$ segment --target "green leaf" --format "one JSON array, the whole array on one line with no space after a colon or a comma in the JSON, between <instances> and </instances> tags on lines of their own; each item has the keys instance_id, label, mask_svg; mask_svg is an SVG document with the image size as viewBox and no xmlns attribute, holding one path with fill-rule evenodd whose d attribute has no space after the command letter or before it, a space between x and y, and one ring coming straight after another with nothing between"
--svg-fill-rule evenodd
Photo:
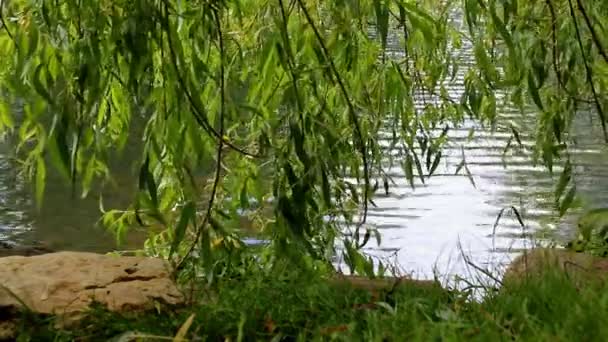
<instances>
[{"instance_id":1,"label":"green leaf","mask_svg":"<svg viewBox=\"0 0 608 342\"><path fill-rule=\"evenodd\" d=\"M473 186L475 188L476 188L476 184L474 180L474 178L467 164L465 162L464 167L466 174L467 177Z\"/></svg>"},{"instance_id":2,"label":"green leaf","mask_svg":"<svg viewBox=\"0 0 608 342\"><path fill-rule=\"evenodd\" d=\"M94 156L89 159L89 160L84 170L82 184L82 193L80 197L85 198L90 190L93 178L97 169L96 165L97 161L95 157Z\"/></svg>"},{"instance_id":3,"label":"green leaf","mask_svg":"<svg viewBox=\"0 0 608 342\"><path fill-rule=\"evenodd\" d=\"M383 186L385 191L385 195L389 196L389 183L387 177L384 176L383 179Z\"/></svg>"},{"instance_id":4,"label":"green leaf","mask_svg":"<svg viewBox=\"0 0 608 342\"><path fill-rule=\"evenodd\" d=\"M44 86L41 80L41 74L43 66L44 65L40 64L36 67L32 80L34 88L38 94L44 98L49 104L53 104L54 102L51 96L47 90L45 84Z\"/></svg>"},{"instance_id":5,"label":"green leaf","mask_svg":"<svg viewBox=\"0 0 608 342\"><path fill-rule=\"evenodd\" d=\"M555 137L559 144L562 140L562 127L561 117L558 115L554 115L552 119L553 126L553 130Z\"/></svg>"},{"instance_id":6,"label":"green leaf","mask_svg":"<svg viewBox=\"0 0 608 342\"><path fill-rule=\"evenodd\" d=\"M147 190L151 200L154 208L158 208L158 201L157 188L156 183L152 174L149 170L149 157L146 157L145 161L140 169L139 178L139 190Z\"/></svg>"},{"instance_id":7,"label":"green leaf","mask_svg":"<svg viewBox=\"0 0 608 342\"><path fill-rule=\"evenodd\" d=\"M569 159L567 159L563 170L561 174L555 191L555 195L556 201L559 201L564 191L569 183L571 179L572 167Z\"/></svg>"},{"instance_id":8,"label":"green leaf","mask_svg":"<svg viewBox=\"0 0 608 342\"><path fill-rule=\"evenodd\" d=\"M403 165L403 169L405 173L406 179L409 183L412 188L415 188L414 184L413 163L413 159L410 154L407 154L406 157L405 161Z\"/></svg>"},{"instance_id":9,"label":"green leaf","mask_svg":"<svg viewBox=\"0 0 608 342\"><path fill-rule=\"evenodd\" d=\"M374 229L373 232L376 240L377 246L380 246L381 244L381 234L379 230L378 229Z\"/></svg>"},{"instance_id":10,"label":"green leaf","mask_svg":"<svg viewBox=\"0 0 608 342\"><path fill-rule=\"evenodd\" d=\"M528 89L531 96L534 102L540 110L544 110L542 102L536 85L532 74L528 72L528 78L527 76L528 84Z\"/></svg>"},{"instance_id":11,"label":"green leaf","mask_svg":"<svg viewBox=\"0 0 608 342\"><path fill-rule=\"evenodd\" d=\"M182 209L178 223L175 229L174 236L171 244L171 248L169 254L169 259L176 252L179 245L183 240L189 222L195 222L195 217L196 213L195 206L194 202L188 201Z\"/></svg>"},{"instance_id":12,"label":"green leaf","mask_svg":"<svg viewBox=\"0 0 608 342\"><path fill-rule=\"evenodd\" d=\"M358 192L355 185L349 182L346 182L346 184L349 189L350 190L353 201L358 204L360 203L359 198Z\"/></svg>"},{"instance_id":13,"label":"green leaf","mask_svg":"<svg viewBox=\"0 0 608 342\"><path fill-rule=\"evenodd\" d=\"M65 156L68 155L67 147L60 138L60 134L55 133L51 136L47 146L47 151L49 154L50 160L53 165L67 181L70 179L70 173L68 165L68 160L66 160Z\"/></svg>"},{"instance_id":14,"label":"green leaf","mask_svg":"<svg viewBox=\"0 0 608 342\"><path fill-rule=\"evenodd\" d=\"M510 127L512 133L515 139L519 146L520 147L522 147L522 143L519 132L518 131L515 127L515 126L511 124Z\"/></svg>"},{"instance_id":15,"label":"green leaf","mask_svg":"<svg viewBox=\"0 0 608 342\"><path fill-rule=\"evenodd\" d=\"M434 174L434 173L438 166L442 156L442 152L440 151L439 150L436 154L430 169L429 173L430 175Z\"/></svg>"},{"instance_id":16,"label":"green leaf","mask_svg":"<svg viewBox=\"0 0 608 342\"><path fill-rule=\"evenodd\" d=\"M43 19L45 23L49 28L53 27L53 23L50 16L49 12L48 3L46 2L42 2L42 6L41 10Z\"/></svg>"},{"instance_id":17,"label":"green leaf","mask_svg":"<svg viewBox=\"0 0 608 342\"><path fill-rule=\"evenodd\" d=\"M35 52L38 46L39 40L39 33L37 28L36 25L31 25L28 27L29 35L28 50L26 55L26 59L30 59Z\"/></svg>"},{"instance_id":18,"label":"green leaf","mask_svg":"<svg viewBox=\"0 0 608 342\"><path fill-rule=\"evenodd\" d=\"M491 2L490 10L492 19L495 25L494 26L498 31L504 40L508 48L510 56L513 61L517 57L515 53L515 47L511 35L507 29L505 25L500 18L496 15L495 2Z\"/></svg>"},{"instance_id":19,"label":"green leaf","mask_svg":"<svg viewBox=\"0 0 608 342\"><path fill-rule=\"evenodd\" d=\"M417 154L415 153L413 153L414 163L416 167L419 177L423 185L425 184L423 168L422 169L422 164Z\"/></svg>"},{"instance_id":20,"label":"green leaf","mask_svg":"<svg viewBox=\"0 0 608 342\"><path fill-rule=\"evenodd\" d=\"M231 218L231 216L227 213L221 210L217 210L216 212L223 218L227 220L230 220Z\"/></svg>"},{"instance_id":21,"label":"green leaf","mask_svg":"<svg viewBox=\"0 0 608 342\"><path fill-rule=\"evenodd\" d=\"M249 208L249 202L248 198L247 187L248 179L246 179L241 189L239 198L240 200L240 205L241 209L245 210Z\"/></svg>"},{"instance_id":22,"label":"green leaf","mask_svg":"<svg viewBox=\"0 0 608 342\"><path fill-rule=\"evenodd\" d=\"M35 183L36 201L39 210L42 204L45 189L46 173L46 168L43 156L39 156L37 159Z\"/></svg>"},{"instance_id":23,"label":"green leaf","mask_svg":"<svg viewBox=\"0 0 608 342\"><path fill-rule=\"evenodd\" d=\"M544 162L550 173L553 173L553 156L554 158L553 147L551 143L552 142L544 142L542 146L542 158Z\"/></svg>"},{"instance_id":24,"label":"green leaf","mask_svg":"<svg viewBox=\"0 0 608 342\"><path fill-rule=\"evenodd\" d=\"M80 143L80 136L77 132L73 132L71 153L70 162L70 177L72 184L73 188L75 186L77 169L77 159Z\"/></svg>"},{"instance_id":25,"label":"green leaf","mask_svg":"<svg viewBox=\"0 0 608 342\"><path fill-rule=\"evenodd\" d=\"M322 192L323 198L325 203L328 208L331 208L332 203L331 202L331 195L330 186L326 171L324 167L323 166L321 170L322 182Z\"/></svg>"},{"instance_id":26,"label":"green leaf","mask_svg":"<svg viewBox=\"0 0 608 342\"><path fill-rule=\"evenodd\" d=\"M362 248L367 245L371 237L371 231L370 229L366 229L366 230L363 241L362 242L358 247L358 248Z\"/></svg>"},{"instance_id":27,"label":"green leaf","mask_svg":"<svg viewBox=\"0 0 608 342\"><path fill-rule=\"evenodd\" d=\"M570 208L575 197L576 191L576 187L577 186L573 185L565 196L559 207L559 217L562 217L567 211Z\"/></svg>"},{"instance_id":28,"label":"green leaf","mask_svg":"<svg viewBox=\"0 0 608 342\"><path fill-rule=\"evenodd\" d=\"M222 224L211 215L210 215L208 220L210 224L214 231L219 232L220 232L223 234L227 234L226 230ZM199 229L203 229L203 227L199 227Z\"/></svg>"},{"instance_id":29,"label":"green leaf","mask_svg":"<svg viewBox=\"0 0 608 342\"><path fill-rule=\"evenodd\" d=\"M11 112L7 103L1 99L0 100L0 124L3 126L0 126L0 132L4 131L6 129L11 129L14 127L14 123L12 117Z\"/></svg>"},{"instance_id":30,"label":"green leaf","mask_svg":"<svg viewBox=\"0 0 608 342\"><path fill-rule=\"evenodd\" d=\"M374 8L376 16L376 27L379 32L379 35L381 39L382 44L382 48L385 49L387 44L387 39L389 27L389 14L387 8L382 1L378 0L374 0Z\"/></svg>"},{"instance_id":31,"label":"green leaf","mask_svg":"<svg viewBox=\"0 0 608 342\"><path fill-rule=\"evenodd\" d=\"M474 47L474 55L476 59L478 65L480 69L483 73L487 80L493 83L496 82L497 74L494 64L488 55L488 52L485 45L481 42L477 42Z\"/></svg>"},{"instance_id":32,"label":"green leaf","mask_svg":"<svg viewBox=\"0 0 608 342\"><path fill-rule=\"evenodd\" d=\"M423 10L422 10L414 4L410 2L404 1L400 1L399 6L404 9L407 14L410 21L413 29L422 31L426 40L431 41L434 39L434 28L437 24L436 20L431 16Z\"/></svg>"}]
</instances>

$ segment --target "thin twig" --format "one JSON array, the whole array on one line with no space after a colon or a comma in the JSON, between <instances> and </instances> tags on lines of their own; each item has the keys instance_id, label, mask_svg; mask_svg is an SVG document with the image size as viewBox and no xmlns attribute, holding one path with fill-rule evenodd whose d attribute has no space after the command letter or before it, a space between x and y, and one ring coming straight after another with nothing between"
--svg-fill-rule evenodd
<instances>
[{"instance_id":1,"label":"thin twig","mask_svg":"<svg viewBox=\"0 0 608 342\"><path fill-rule=\"evenodd\" d=\"M193 98L179 69L177 62L177 57L174 49L170 31L169 28L169 16L167 0L163 0L165 6L166 16L164 19L164 27L167 33L167 37L170 53L172 57L172 64L176 71L178 81L183 90L190 105L194 112L195 119L200 126L203 127L206 132L215 137L224 144L228 146L232 149L244 155L256 158L261 156L257 154L253 154L238 147L228 141L218 132L213 128L204 114L202 109L197 106Z\"/></svg>"},{"instance_id":2,"label":"thin twig","mask_svg":"<svg viewBox=\"0 0 608 342\"><path fill-rule=\"evenodd\" d=\"M559 68L559 60L557 48L557 26L556 28L557 18L553 4L551 0L546 0L546 3L549 9L551 16L552 40L552 54L553 56L552 61L553 66L560 88L565 88L562 80L561 75Z\"/></svg>"},{"instance_id":3,"label":"thin twig","mask_svg":"<svg viewBox=\"0 0 608 342\"><path fill-rule=\"evenodd\" d=\"M220 139L218 145L217 151L216 172L210 198L208 202L207 210L202 222L198 228L194 239L188 251L181 260L176 268L177 270L181 269L186 259L190 256L198 242L206 225L210 218L213 205L216 195L218 185L220 181L222 153L224 140ZM219 130L220 136L223 136L224 132L225 100L225 86L224 49L224 43L222 35L221 21L219 16L218 9L213 8L214 17L216 22L219 45L220 59L220 114L220 125Z\"/></svg>"},{"instance_id":4,"label":"thin twig","mask_svg":"<svg viewBox=\"0 0 608 342\"><path fill-rule=\"evenodd\" d=\"M302 116L302 112L304 108L301 102L299 91L298 92L297 76L295 72L295 59L292 52L291 47L289 36L288 25L288 19L287 15L285 11L284 5L282 0L278 0L281 14L282 18L283 28L283 37L287 58L287 62L293 85L296 96L296 102L302 125L304 125Z\"/></svg>"},{"instance_id":5,"label":"thin twig","mask_svg":"<svg viewBox=\"0 0 608 342\"><path fill-rule=\"evenodd\" d=\"M557 40L557 15L555 11L555 7L552 0L545 0L546 3L549 9L551 15L552 41L552 62L555 74L558 82L559 88L566 92L567 95L573 100L577 102L591 104L595 102L584 99L580 98L574 94L567 88L563 81L561 73L559 69L558 43Z\"/></svg>"},{"instance_id":6,"label":"thin twig","mask_svg":"<svg viewBox=\"0 0 608 342\"><path fill-rule=\"evenodd\" d=\"M4 19L3 8L4 10L4 4L5 0L0 0L0 22L2 25L2 26L7 33L7 34L17 48L18 50L19 46L14 38L14 37L8 27Z\"/></svg>"},{"instance_id":7,"label":"thin twig","mask_svg":"<svg viewBox=\"0 0 608 342\"><path fill-rule=\"evenodd\" d=\"M592 91L593 96L598 114L600 118L604 136L604 140L608 143L608 134L606 126L606 120L605 115L602 108L593 82L592 71L587 60L583 45L581 36L572 0L568 0L571 16L572 17L579 46L584 64L586 72L586 76L590 87Z\"/></svg>"},{"instance_id":8,"label":"thin twig","mask_svg":"<svg viewBox=\"0 0 608 342\"><path fill-rule=\"evenodd\" d=\"M597 33L594 28L586 11L581 0L577 0L577 4L580 11L591 34L593 41L597 48L599 52L608 64L608 55L605 50L599 38Z\"/></svg>"}]
</instances>

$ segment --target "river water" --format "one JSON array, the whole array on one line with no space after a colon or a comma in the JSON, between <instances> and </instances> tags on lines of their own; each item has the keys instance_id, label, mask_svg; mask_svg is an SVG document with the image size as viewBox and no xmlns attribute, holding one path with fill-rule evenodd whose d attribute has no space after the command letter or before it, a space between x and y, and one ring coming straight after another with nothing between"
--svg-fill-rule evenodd
<instances>
[{"instance_id":1,"label":"river water","mask_svg":"<svg viewBox=\"0 0 608 342\"><path fill-rule=\"evenodd\" d=\"M370 242L367 252L400 266L401 271L410 272L420 278L432 278L434 273L465 276L469 278L478 273L467 261L481 268L498 273L524 249L539 244L564 241L572 236L576 218L582 209L573 209L560 220L554 205L553 190L562 167L555 167L553 177L544 167L532 165L532 140L522 139L523 148L504 153L511 132L489 132L478 127L474 139L467 139L472 122L450 133L451 139L443 160L434 175L423 184L419 181L411 188L400 166L389 169L395 183L388 196L382 195L374 199L377 206L369 208L368 223L375 225L383 235L380 247ZM608 155L601 139L598 121L583 114L574 126L578 144L571 150L577 187L584 206L595 207L608 206ZM462 172L454 174L462 159L463 151L472 177ZM501 113L501 120L515 119L521 122L527 121L517 113ZM510 208L515 207L523 218L523 228ZM507 209L496 226L496 221L503 208Z\"/></svg>"},{"instance_id":2,"label":"river water","mask_svg":"<svg viewBox=\"0 0 608 342\"><path fill-rule=\"evenodd\" d=\"M395 182L388 195L379 194L374 200L378 207L370 207L368 222L376 226L383 236L380 247L371 242L365 251L383 258L420 278L432 278L435 272L472 278L476 272L463 258L464 254L471 263L486 269L498 270L524 249L538 243L547 243L552 240L564 240L572 234L573 221L578 212L574 210L564 218L558 220L553 201L554 183L561 169L557 167L553 176L542 166L533 166L531 156L533 140L525 138L534 131L534 112L523 115L516 111L502 110L499 114L499 122L515 121L522 129L522 147L503 152L511 132L498 130L494 132L470 122L448 134L451 138L443 159L435 174L423 185L418 181L414 190L410 187L400 167L390 168L389 173ZM30 189L16 177L16 167L0 149L0 239L28 243L39 241L53 249L66 250L106 251L116 248L113 236L95 224L100 216L98 200L94 198L80 199L72 197L68 186L57 179L51 179L46 190L45 202L41 210L37 210ZM582 111L576 119L572 135L577 142L571 151L576 182L582 200L592 207L608 206L608 157L596 116ZM507 210L494 230L494 224L501 209L515 206L523 216L525 228L519 224L512 213ZM456 99L463 93L463 73L449 87L451 96ZM128 204L130 196L116 195L105 200L117 207ZM457 166L462 160L463 152L472 177L455 173ZM473 58L467 52L469 48L465 43L460 55L465 66ZM130 169L122 168L126 180L131 177ZM476 129L473 139L468 138L471 127Z\"/></svg>"},{"instance_id":3,"label":"river water","mask_svg":"<svg viewBox=\"0 0 608 342\"><path fill-rule=\"evenodd\" d=\"M503 108L498 110L498 128L494 131L468 120L462 126L449 132L449 142L441 162L434 175L423 184L417 179L413 190L398 163L388 171L395 182L388 195L380 194L374 200L378 207L369 207L368 222L376 227L382 234L381 246L370 243L367 247L367 252L418 278L432 278L437 275L462 277L466 279L491 280L483 274L489 272L499 277L509 263L524 250L533 246L556 243L561 244L573 236L577 218L584 209L608 206L608 148L603 139L600 121L591 110L577 112L570 138L574 142L569 151L573 165L573 177L578 189L579 204L560 219L555 207L554 188L562 170L559 164L554 166L553 175L543 166L533 164L533 138L537 113L533 111L522 113L518 110ZM447 86L449 97L458 102L464 91L464 75L473 58L471 43L463 41L462 48L457 51L461 67L455 79ZM505 153L505 148L512 136L509 126L510 122L521 128L521 147L514 141ZM393 57L401 54L397 36L392 36ZM469 176L461 168L459 175L455 173L464 156L470 172ZM517 219L510 207L515 207L523 219L523 226ZM455 15L454 25L463 25ZM384 144L389 147L390 133ZM506 209L498 222L502 209ZM476 132L470 137L471 128Z\"/></svg>"}]
</instances>

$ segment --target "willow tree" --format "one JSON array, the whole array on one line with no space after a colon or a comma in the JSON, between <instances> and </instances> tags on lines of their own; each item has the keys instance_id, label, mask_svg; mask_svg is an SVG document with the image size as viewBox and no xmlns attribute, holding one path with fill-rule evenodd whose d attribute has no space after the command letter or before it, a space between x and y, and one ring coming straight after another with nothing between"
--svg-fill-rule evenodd
<instances>
[{"instance_id":1,"label":"willow tree","mask_svg":"<svg viewBox=\"0 0 608 342\"><path fill-rule=\"evenodd\" d=\"M52 165L86 195L96 182L111 179L110 156L135 140L143 143L139 161L139 190L129 210L107 212L103 221L119 233L135 224L160 223L163 229L147 243L148 250L183 263L192 260L210 269L220 252L236 249L242 244L227 222L245 210L272 241L267 250L302 265L318 259L328 264L336 252L336 240L344 242L343 256L356 272L369 271L369 263L357 250L376 234L364 222L375 191L387 191L391 181L384 168L389 154L379 132L388 133L390 149L398 149L406 177L413 184L414 176L424 181L438 166L449 129L462 123L466 117L496 124L496 88L507 88L516 104L536 103L544 111L539 116L538 147L548 167L570 119L575 100L581 93L580 61L589 61L597 100L601 108L602 65L590 60L601 50L604 28L597 21L576 31L598 37L594 47L579 37L583 45L579 54L571 34L575 20L566 20L558 29L552 16L565 16L564 0L547 12L540 2L468 0L453 2L390 0L323 1L307 0L235 0L213 1L147 0L86 1L14 0L2 2L0 44L2 102L0 116L3 131L17 140L16 148L26 176L34 182L38 201L42 200L48 165ZM458 69L452 50L460 47L463 38L474 42L476 66L467 72L467 90L460 100L451 98L445 88ZM464 14L470 27L468 33L451 26L455 8ZM432 97L423 108L415 107L415 93ZM605 5L595 0L593 13L605 13ZM555 55L555 83L547 63ZM573 93L572 102L560 103L561 95ZM551 53L560 45L568 54ZM566 66L575 65L567 75ZM398 45L398 53L388 47ZM143 131L133 128L143 123Z\"/></svg>"},{"instance_id":2,"label":"willow tree","mask_svg":"<svg viewBox=\"0 0 608 342\"><path fill-rule=\"evenodd\" d=\"M4 131L16 136L24 174L34 181L39 202L42 198L48 165L52 165L87 194L96 180L110 178L109 156L124 147L136 130L131 127L142 121L146 127L137 139L144 141L139 166L139 191L130 210L106 212L105 222L119 231L131 225L159 221L165 229L149 242L152 251L181 261L194 259L209 267L218 251L240 247L240 241L225 222L245 209L273 241L268 250L296 261L323 260L328 263L335 254L336 238L345 242L345 258L358 272L367 266L364 257L356 251L374 235L364 221L375 190L389 186L378 131L387 127L394 132L393 144L402 148L407 176L423 178L437 166L446 129L464 119L461 105L445 100L416 111L412 94L421 90L440 94L442 81L450 75L449 41L448 6L433 6L433 12L407 1L289 1L285 0L197 1L157 0L103 1L12 1L3 5L0 51L9 71L2 74L2 87L4 95L1 116ZM395 57L387 54L390 22L400 25L406 55ZM23 115L15 116L11 108L22 106Z\"/></svg>"}]
</instances>

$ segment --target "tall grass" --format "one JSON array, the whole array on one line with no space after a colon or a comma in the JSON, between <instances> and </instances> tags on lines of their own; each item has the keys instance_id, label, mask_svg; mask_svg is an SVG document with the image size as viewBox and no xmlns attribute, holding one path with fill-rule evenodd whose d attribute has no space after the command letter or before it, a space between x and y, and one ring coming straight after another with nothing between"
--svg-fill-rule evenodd
<instances>
[{"instance_id":1,"label":"tall grass","mask_svg":"<svg viewBox=\"0 0 608 342\"><path fill-rule=\"evenodd\" d=\"M287 268L270 272L248 271L230 279L225 279L198 295L192 306L174 310L163 310L143 315L128 317L96 309L92 311L90 318L73 330L57 330L53 328L53 318L39 318L25 317L21 329L21 340L44 341L84 340L99 341L123 335L122 341L133 341L125 333L143 336L138 340L161 340L162 335L170 341L189 316L195 316L185 337L191 340L209 341L228 340L246 340L302 341L317 340L370 341L441 341L464 340L496 341L503 340L566 341L587 341L607 339L608 332L608 285L599 281L577 286L563 272L549 268L541 275L508 282L497 292L487 292L482 300L474 300L463 293L405 282L393 291L369 291L329 282L320 275L304 273Z\"/></svg>"}]
</instances>

